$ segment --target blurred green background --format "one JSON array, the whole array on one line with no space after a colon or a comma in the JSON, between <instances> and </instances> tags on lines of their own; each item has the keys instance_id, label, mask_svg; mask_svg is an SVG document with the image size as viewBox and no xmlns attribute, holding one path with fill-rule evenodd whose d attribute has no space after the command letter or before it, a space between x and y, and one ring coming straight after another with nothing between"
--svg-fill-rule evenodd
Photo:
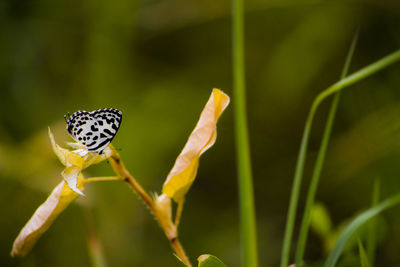
<instances>
[{"instance_id":1,"label":"blurred green background","mask_svg":"<svg viewBox=\"0 0 400 267\"><path fill-rule=\"evenodd\" d=\"M0 4L0 211L0 266L91 266L87 243L88 229L94 231L101 244L107 266L178 266L164 235L143 204L124 183L108 182L87 185L85 198L81 198L68 208L42 237L29 255L22 259L12 259L9 255L13 240L34 211L61 180L62 167L51 150L46 127L51 127L59 144L71 141L65 130L64 114L80 109L91 110L107 107L120 109L124 116L121 128L113 143L118 148L127 168L149 192L160 192L162 184L195 124L212 88L216 86L232 96L231 23L231 3L227 1L146 0L142 1L98 1L2 0ZM354 71L400 48L400 3L396 1L251 0L246 2L246 63L248 115L257 213L260 266L278 266L285 220L296 159L307 112L316 94L338 80L353 35L360 27L360 36L350 70ZM317 198L328 210L335 227L370 204L373 180L380 177L382 198L400 191L399 163L400 159L400 64L397 64L343 91ZM240 266L240 240L238 224L238 201L232 113L232 105L219 120L217 144L202 157L198 176L188 195L180 227L180 239L192 261L203 253L215 254L229 266ZM398 208L385 213L378 226L382 231L376 257L377 266L398 266L400 262L400 213ZM306 183L310 175L329 106L328 100L318 112L311 137L309 159L306 169ZM326 256L321 238L311 231L306 254L307 262L317 262ZM111 167L105 162L88 169L85 173L91 176L112 175ZM356 257L356 251L349 249L346 258Z\"/></svg>"}]
</instances>

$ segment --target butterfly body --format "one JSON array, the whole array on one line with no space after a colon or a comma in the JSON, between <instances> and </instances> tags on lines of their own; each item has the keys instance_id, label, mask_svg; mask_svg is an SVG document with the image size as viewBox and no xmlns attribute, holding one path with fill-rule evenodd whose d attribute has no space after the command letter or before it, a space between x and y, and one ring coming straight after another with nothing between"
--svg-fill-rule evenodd
<instances>
[{"instance_id":1,"label":"butterfly body","mask_svg":"<svg viewBox=\"0 0 400 267\"><path fill-rule=\"evenodd\" d=\"M107 109L100 109L89 112L84 110L80 110L74 113L66 119L68 133L80 144L86 147L88 152L93 152L101 154L104 149L109 145L115 136L120 126L122 119L122 112L116 109L109 108Z\"/></svg>"}]
</instances>

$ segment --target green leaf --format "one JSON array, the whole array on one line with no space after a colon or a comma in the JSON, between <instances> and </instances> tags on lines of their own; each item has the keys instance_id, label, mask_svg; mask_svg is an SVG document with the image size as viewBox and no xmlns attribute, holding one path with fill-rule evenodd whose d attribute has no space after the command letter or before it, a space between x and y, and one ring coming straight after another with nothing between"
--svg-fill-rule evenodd
<instances>
[{"instance_id":1,"label":"green leaf","mask_svg":"<svg viewBox=\"0 0 400 267\"><path fill-rule=\"evenodd\" d=\"M400 203L400 193L394 196L385 200L378 205L368 209L359 215L347 225L340 235L334 247L328 257L325 263L324 267L331 267L335 266L338 259L342 252L344 247L349 239L351 238L353 234L357 229L379 213Z\"/></svg>"},{"instance_id":2,"label":"green leaf","mask_svg":"<svg viewBox=\"0 0 400 267\"><path fill-rule=\"evenodd\" d=\"M371 267L370 263L369 262L368 257L364 248L360 239L358 239L358 243L359 253L361 263L361 267Z\"/></svg>"},{"instance_id":3,"label":"green leaf","mask_svg":"<svg viewBox=\"0 0 400 267\"><path fill-rule=\"evenodd\" d=\"M198 257L199 264L198 267L226 267L226 265L220 260L216 257L212 255L206 254L204 254Z\"/></svg>"}]
</instances>

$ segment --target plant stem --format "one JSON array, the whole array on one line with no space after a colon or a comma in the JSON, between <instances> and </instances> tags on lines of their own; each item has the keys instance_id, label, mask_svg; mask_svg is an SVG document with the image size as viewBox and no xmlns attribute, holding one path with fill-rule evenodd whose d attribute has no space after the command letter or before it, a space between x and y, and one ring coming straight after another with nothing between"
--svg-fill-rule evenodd
<instances>
[{"instance_id":1,"label":"plant stem","mask_svg":"<svg viewBox=\"0 0 400 267\"><path fill-rule=\"evenodd\" d=\"M183 209L183 207L185 200L184 198L181 198L179 202L177 204L177 208L174 224L177 229L178 227L180 222L181 216Z\"/></svg>"},{"instance_id":2,"label":"plant stem","mask_svg":"<svg viewBox=\"0 0 400 267\"><path fill-rule=\"evenodd\" d=\"M369 262L371 267L374 266L375 257L376 243L377 242L376 237L376 219L374 218L369 222L368 227L368 232L367 236L366 245L367 253ZM375 179L373 186L373 191L372 196L371 207L373 207L377 206L379 201L380 195L380 179Z\"/></svg>"},{"instance_id":3,"label":"plant stem","mask_svg":"<svg viewBox=\"0 0 400 267\"><path fill-rule=\"evenodd\" d=\"M232 30L233 36L233 73L234 113L236 144L236 149L238 168L239 197L240 215L240 226L242 246L242 266L249 267L254 267L258 266L255 212L254 204L253 187L250 154L249 142L247 126L246 110L244 58L244 15L243 0L233 0L232 4L233 10L233 26Z\"/></svg>"},{"instance_id":4,"label":"plant stem","mask_svg":"<svg viewBox=\"0 0 400 267\"><path fill-rule=\"evenodd\" d=\"M86 179L82 181L84 184L94 182L109 181L113 181L120 180L120 177L116 176L111 176L109 177L91 177Z\"/></svg>"},{"instance_id":5,"label":"plant stem","mask_svg":"<svg viewBox=\"0 0 400 267\"><path fill-rule=\"evenodd\" d=\"M177 255L182 261L186 266L191 267L192 266L182 246L177 237L177 232L175 227L168 227L168 223L165 223L165 218L163 214L158 210L153 200L145 191L125 167L122 161L118 152L111 146L112 150L112 155L110 158L110 162L112 167L114 171L118 176L120 180L127 182L131 187L143 200L155 217L159 224L162 228L170 244Z\"/></svg>"}]
</instances>

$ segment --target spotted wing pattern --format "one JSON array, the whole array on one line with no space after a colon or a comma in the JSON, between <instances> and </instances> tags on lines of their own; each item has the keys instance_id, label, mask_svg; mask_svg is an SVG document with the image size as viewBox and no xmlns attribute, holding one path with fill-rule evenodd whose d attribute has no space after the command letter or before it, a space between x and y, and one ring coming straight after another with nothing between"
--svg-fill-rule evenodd
<instances>
[{"instance_id":1,"label":"spotted wing pattern","mask_svg":"<svg viewBox=\"0 0 400 267\"><path fill-rule=\"evenodd\" d=\"M101 154L104 149L108 146L115 136L120 126L122 119L122 112L116 109L99 109L91 112L80 110L70 116L67 121L67 131L75 140L85 146L89 152L96 152Z\"/></svg>"}]
</instances>

